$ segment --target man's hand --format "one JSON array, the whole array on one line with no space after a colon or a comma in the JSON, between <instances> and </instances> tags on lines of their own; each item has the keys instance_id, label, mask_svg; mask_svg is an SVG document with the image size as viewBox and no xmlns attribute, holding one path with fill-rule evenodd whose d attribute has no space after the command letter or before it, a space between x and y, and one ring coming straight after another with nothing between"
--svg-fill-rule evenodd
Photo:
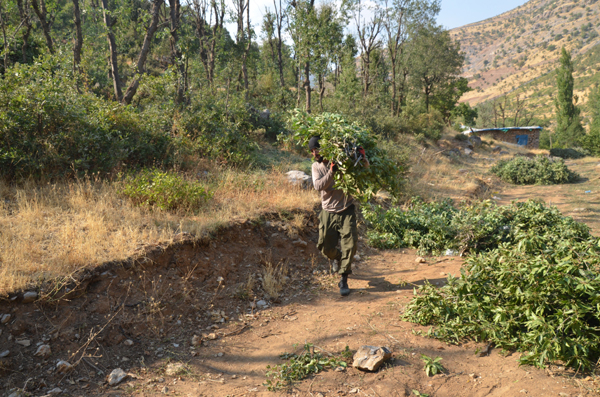
<instances>
[{"instance_id":1,"label":"man's hand","mask_svg":"<svg viewBox=\"0 0 600 397\"><path fill-rule=\"evenodd\" d=\"M370 164L367 158L364 148L361 146L360 145L357 149L358 153L361 155L363 163L366 169L370 167Z\"/></svg>"},{"instance_id":2,"label":"man's hand","mask_svg":"<svg viewBox=\"0 0 600 397\"><path fill-rule=\"evenodd\" d=\"M337 163L336 165L333 161L330 161L330 168L333 173L335 173L338 169Z\"/></svg>"}]
</instances>

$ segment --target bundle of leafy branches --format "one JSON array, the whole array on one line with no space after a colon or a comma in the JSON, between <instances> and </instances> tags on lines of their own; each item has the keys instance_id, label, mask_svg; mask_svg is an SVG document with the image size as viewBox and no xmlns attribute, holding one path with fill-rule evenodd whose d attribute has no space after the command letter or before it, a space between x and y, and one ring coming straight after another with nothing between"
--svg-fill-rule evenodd
<instances>
[{"instance_id":1,"label":"bundle of leafy branches","mask_svg":"<svg viewBox=\"0 0 600 397\"><path fill-rule=\"evenodd\" d=\"M287 360L286 363L272 367L267 365L266 379L265 384L269 391L275 391L290 385L297 381L304 379L311 374L315 374L327 368L347 367L346 361L335 357L325 357L321 352L316 352L312 343L305 343L302 354L285 353L280 356L281 359ZM341 355L348 359L352 354L346 345L346 349Z\"/></svg>"},{"instance_id":2,"label":"bundle of leafy branches","mask_svg":"<svg viewBox=\"0 0 600 397\"><path fill-rule=\"evenodd\" d=\"M379 190L384 189L396 196L399 192L405 170L403 165L393 159L382 149L378 146L377 137L360 124L347 122L341 115L328 113L313 116L298 110L294 110L290 118L288 124L292 134L291 138L298 144L306 147L311 137L320 136L320 154L326 159L333 162L339 167L335 175L334 189L341 189L346 194L364 202L373 197ZM358 151L359 146L365 150L370 166L365 168Z\"/></svg>"},{"instance_id":3,"label":"bundle of leafy branches","mask_svg":"<svg viewBox=\"0 0 600 397\"><path fill-rule=\"evenodd\" d=\"M554 224L573 223L571 228L578 231L578 236L584 236L588 231L584 225L575 223L569 218L564 218L557 209L547 209L541 202L531 201L503 206L499 206L494 202L489 200L463 205L458 209L449 198L440 202L425 203L417 197L411 201L405 211L397 207L386 210L379 206L364 206L362 210L369 227L367 234L369 244L375 247L387 249L407 247L417 249L421 253L431 253L438 254L448 249L457 250L462 254L488 251L497 248L503 243L515 244L519 242L519 235L533 227L550 227ZM539 213L543 214L545 218L532 220L530 216Z\"/></svg>"},{"instance_id":4,"label":"bundle of leafy branches","mask_svg":"<svg viewBox=\"0 0 600 397\"><path fill-rule=\"evenodd\" d=\"M562 217L556 208L546 207L540 203L528 202L518 206L518 217L512 223L508 241L500 243L497 248L468 257L459 279L449 276L447 285L438 289L427 283L418 289L403 316L406 320L425 325L434 325L429 335L452 343L470 339L490 341L498 347L525 353L519 359L521 363L542 367L549 363L560 363L578 369L591 369L600 357L600 240L590 235L588 227L567 217Z\"/></svg>"},{"instance_id":5,"label":"bundle of leafy branches","mask_svg":"<svg viewBox=\"0 0 600 397\"><path fill-rule=\"evenodd\" d=\"M491 168L491 172L495 174L505 181L514 184L528 185L537 184L546 185L568 183L572 183L579 180L579 175L569 170L562 159L552 161L545 156L539 155L533 158L519 156L512 159L499 161L496 165Z\"/></svg>"}]
</instances>

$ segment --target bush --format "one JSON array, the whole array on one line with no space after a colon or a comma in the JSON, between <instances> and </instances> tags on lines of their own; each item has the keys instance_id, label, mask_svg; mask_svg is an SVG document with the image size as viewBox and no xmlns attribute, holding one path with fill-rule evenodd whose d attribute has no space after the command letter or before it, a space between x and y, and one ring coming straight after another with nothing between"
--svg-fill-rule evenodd
<instances>
[{"instance_id":1,"label":"bush","mask_svg":"<svg viewBox=\"0 0 600 397\"><path fill-rule=\"evenodd\" d=\"M466 340L489 341L498 347L521 352L520 363L542 367L548 363L560 363L578 369L592 369L600 356L600 313L597 308L600 285L600 240L590 236L588 227L568 217L563 217L556 208L549 208L537 203L519 203L509 226L508 240L490 251L469 257L459 279L449 276L447 285L438 289L427 283L417 290L403 317L408 320L423 325L435 325L428 335L453 343Z\"/></svg>"},{"instance_id":2,"label":"bush","mask_svg":"<svg viewBox=\"0 0 600 397\"><path fill-rule=\"evenodd\" d=\"M30 65L15 65L0 83L0 175L8 179L41 178L54 178L73 174L96 173L107 173L123 165L135 166L168 165L173 163L177 143L166 130L154 131L148 128L146 120L132 108L104 100L88 92L79 93L69 60L54 56L47 56Z\"/></svg>"},{"instance_id":3,"label":"bush","mask_svg":"<svg viewBox=\"0 0 600 397\"><path fill-rule=\"evenodd\" d=\"M554 157L558 157L564 159L580 159L586 157L586 155L583 151L575 149L569 148L565 149L553 148L555 149L550 149L550 155Z\"/></svg>"},{"instance_id":4,"label":"bush","mask_svg":"<svg viewBox=\"0 0 600 397\"><path fill-rule=\"evenodd\" d=\"M454 138L455 140L463 142L466 141L468 141L469 137L466 135L462 133L459 133L454 136Z\"/></svg>"},{"instance_id":5,"label":"bush","mask_svg":"<svg viewBox=\"0 0 600 397\"><path fill-rule=\"evenodd\" d=\"M207 201L211 199L213 193L201 184L187 181L177 174L158 170L149 170L147 169L134 176L130 176L125 179L123 183L122 193L126 196L136 205L159 208L163 210L196 210L205 205Z\"/></svg>"},{"instance_id":6,"label":"bush","mask_svg":"<svg viewBox=\"0 0 600 397\"><path fill-rule=\"evenodd\" d=\"M491 168L491 172L495 174L505 181L510 183L526 185L539 184L546 185L566 183L572 183L579 180L579 175L569 170L562 159L554 161L549 160L547 157L538 155L534 158L520 157L516 157L510 160L503 160L499 162Z\"/></svg>"}]
</instances>

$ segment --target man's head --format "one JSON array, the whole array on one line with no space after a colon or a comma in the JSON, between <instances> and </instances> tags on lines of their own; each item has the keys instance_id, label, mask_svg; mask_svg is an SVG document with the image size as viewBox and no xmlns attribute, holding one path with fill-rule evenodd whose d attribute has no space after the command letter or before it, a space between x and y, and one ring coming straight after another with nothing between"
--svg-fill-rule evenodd
<instances>
[{"instance_id":1,"label":"man's head","mask_svg":"<svg viewBox=\"0 0 600 397\"><path fill-rule=\"evenodd\" d=\"M311 152L314 158L319 162L323 161L323 157L319 154L320 148L319 139L321 138L318 136L314 136L310 138L309 143L309 149Z\"/></svg>"}]
</instances>

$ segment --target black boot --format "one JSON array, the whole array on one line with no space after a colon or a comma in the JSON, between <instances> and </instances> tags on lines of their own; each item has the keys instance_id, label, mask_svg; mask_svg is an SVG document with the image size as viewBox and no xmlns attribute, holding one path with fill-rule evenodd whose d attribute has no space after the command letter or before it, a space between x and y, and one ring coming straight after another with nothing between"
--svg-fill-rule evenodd
<instances>
[{"instance_id":1,"label":"black boot","mask_svg":"<svg viewBox=\"0 0 600 397\"><path fill-rule=\"evenodd\" d=\"M341 296L346 296L350 294L350 288L349 290L347 279L348 281L348 276L347 274L343 274L339 283L340 291Z\"/></svg>"}]
</instances>

